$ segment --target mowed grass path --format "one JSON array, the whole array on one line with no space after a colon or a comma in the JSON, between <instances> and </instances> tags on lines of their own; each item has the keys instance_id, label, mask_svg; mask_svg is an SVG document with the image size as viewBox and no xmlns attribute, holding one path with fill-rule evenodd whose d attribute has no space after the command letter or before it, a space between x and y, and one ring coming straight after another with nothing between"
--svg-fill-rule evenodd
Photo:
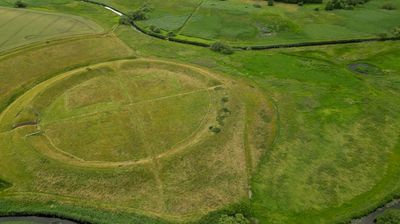
<instances>
[{"instance_id":1,"label":"mowed grass path","mask_svg":"<svg viewBox=\"0 0 400 224\"><path fill-rule=\"evenodd\" d=\"M24 45L40 41L57 38L75 35L99 33L103 31L103 28L93 22L79 17L68 15L34 11L17 9L6 8L0 7L0 28L1 32L0 39L0 52Z\"/></svg>"}]
</instances>

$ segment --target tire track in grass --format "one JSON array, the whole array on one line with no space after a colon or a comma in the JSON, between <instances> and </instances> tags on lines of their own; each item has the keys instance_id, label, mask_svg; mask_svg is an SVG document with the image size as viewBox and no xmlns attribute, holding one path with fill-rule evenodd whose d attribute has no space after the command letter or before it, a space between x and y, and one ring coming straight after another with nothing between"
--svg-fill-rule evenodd
<instances>
[{"instance_id":1,"label":"tire track in grass","mask_svg":"<svg viewBox=\"0 0 400 224\"><path fill-rule=\"evenodd\" d=\"M8 20L2 24L0 25L0 29L1 28L10 23L21 16L26 15L24 14L29 14L29 12L23 12L25 13L20 13Z\"/></svg>"},{"instance_id":2,"label":"tire track in grass","mask_svg":"<svg viewBox=\"0 0 400 224\"><path fill-rule=\"evenodd\" d=\"M207 91L214 88L218 86L213 86L215 87L211 87L208 89L201 89L188 92L181 93L172 95L154 98L153 99L143 100L122 105L122 107L128 107L136 105L145 103L149 103L159 101L166 99L177 97L194 94ZM44 124L51 124L73 120L75 119L88 117L96 115L100 113L112 112L117 110L121 110L120 106L116 108L104 110L93 112L83 114L69 117L67 118L55 120L51 122L44 122ZM220 86L224 86L222 85L218 85Z\"/></svg>"},{"instance_id":3,"label":"tire track in grass","mask_svg":"<svg viewBox=\"0 0 400 224\"><path fill-rule=\"evenodd\" d=\"M60 20L62 20L60 19L64 17L58 16L57 17L57 18L51 21L49 21L51 22L44 27L44 28L39 31L37 36L41 36L39 35L45 32L49 29Z\"/></svg>"},{"instance_id":4,"label":"tire track in grass","mask_svg":"<svg viewBox=\"0 0 400 224\"><path fill-rule=\"evenodd\" d=\"M0 48L6 44L8 42L13 39L27 27L36 21L46 15L39 15L34 18L28 21L28 23L27 23L22 26L7 39L1 43L0 44Z\"/></svg>"},{"instance_id":5,"label":"tire track in grass","mask_svg":"<svg viewBox=\"0 0 400 224\"><path fill-rule=\"evenodd\" d=\"M164 185L160 177L160 166L155 156L155 154L151 149L146 139L145 140L146 135L144 131L145 130L143 125L142 120L138 120L134 114L131 107L128 106L128 111L130 115L129 120L132 126L136 125L140 127L138 130L140 130L139 132L140 136L143 141L144 149L146 157L146 158L150 158L151 168L150 168L157 186L159 198L158 202L159 210L160 208L162 212L166 210L165 196L164 189ZM132 97L128 90L128 88L124 83L122 80L120 75L117 75L117 77L120 87L128 99L129 103L129 104L133 104L134 102ZM146 110L146 114L148 113ZM135 119L135 121L132 120Z\"/></svg>"},{"instance_id":6,"label":"tire track in grass","mask_svg":"<svg viewBox=\"0 0 400 224\"><path fill-rule=\"evenodd\" d=\"M75 160L68 156L56 152L52 150L44 152L40 152L46 155L47 153L49 157L71 165L89 168L114 168L118 167L120 168L141 165L152 163L155 159L159 159L176 154L193 145L198 143L202 138L202 136L208 133L208 129L207 125L215 118L216 113L213 109L213 102L211 99L208 110L197 129L192 134L166 151L157 155L152 158L146 158L134 161L115 162L93 161L83 161ZM98 64L82 67L59 75L41 83L22 95L5 109L0 115L0 122L4 119L6 115L13 107L19 103L29 99L33 91L33 96L44 90L47 86L57 82L69 76L78 72L85 71L88 67L95 68L101 67L110 63L111 62L104 62ZM206 76L215 78L221 81L226 84L228 80L216 74L210 72L206 69L190 65L168 61L152 59L138 59L134 61L152 62L161 63L172 65L177 65L197 71ZM197 92L202 91L207 91L212 98L211 90L218 86L213 86L205 89L196 90ZM119 62L131 61L133 59L124 59L117 61ZM189 93L182 93L178 95L191 94ZM161 98L168 98L174 96L167 96ZM43 135L42 138L46 138ZM116 61L111 61L115 63Z\"/></svg>"},{"instance_id":7,"label":"tire track in grass","mask_svg":"<svg viewBox=\"0 0 400 224\"><path fill-rule=\"evenodd\" d=\"M190 21L191 19L197 12L206 1L207 0L202 0L198 5L192 12L189 16L184 22L181 27L178 28L176 32L178 34L182 33L181 32L186 26Z\"/></svg>"},{"instance_id":8,"label":"tire track in grass","mask_svg":"<svg viewBox=\"0 0 400 224\"><path fill-rule=\"evenodd\" d=\"M34 39L39 37L41 36L45 36L43 33L55 24L62 18L61 16L57 16L57 18L53 20L50 20L50 22L35 34L30 35L26 36L25 37L26 40L30 39ZM52 35L48 35L46 36L51 36Z\"/></svg>"}]
</instances>

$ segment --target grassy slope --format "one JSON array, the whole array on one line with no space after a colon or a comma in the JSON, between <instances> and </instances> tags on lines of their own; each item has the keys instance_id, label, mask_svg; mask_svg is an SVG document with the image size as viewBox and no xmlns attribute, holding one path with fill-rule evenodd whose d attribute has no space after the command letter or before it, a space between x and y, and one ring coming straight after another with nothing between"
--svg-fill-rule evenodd
<instances>
[{"instance_id":1,"label":"grassy slope","mask_svg":"<svg viewBox=\"0 0 400 224\"><path fill-rule=\"evenodd\" d=\"M100 223L109 223L112 219L122 223L132 213L144 214L154 217L160 216L167 219L176 220L192 220L200 217L207 212L220 208L224 205L237 202L246 196L247 181L246 170L243 155L243 134L242 109L237 109L243 106L238 96L229 96L229 102L221 106L221 97L228 95L222 90L213 90L217 96L213 100L219 112L222 106L228 106L232 112L225 121L225 125L217 136L213 134L205 127L206 133L201 141L188 145L188 148L176 155L166 156L162 159L154 159L142 166L132 166L115 169L97 169L66 165L55 160L51 160L32 148L41 149L47 146L37 137L25 137L36 130L31 127L24 127L11 131L7 123L9 118L13 120L20 110L20 100L15 101L7 111L3 125L8 131L1 134L1 159L2 178L14 183L12 187L1 193L1 212L6 213L13 210L34 212L45 211L70 217L99 222L98 215L88 208L95 208L104 212L119 211L122 215L116 215L100 221ZM43 98L52 99L57 96L61 88L53 87L49 93L42 93ZM191 75L196 75L188 68L171 65L166 68L171 67ZM24 94L22 99L28 99L34 96L36 89L34 88ZM171 131L171 129L161 132L152 131L153 140L166 131ZM40 88L45 87L45 83L57 80L58 76L38 85ZM170 106L160 106L165 109L158 112L169 112L172 116L174 111L166 111ZM72 204L79 206L72 210L67 206ZM22 200L28 201L19 205L19 209L14 208ZM215 123L216 116L212 112L213 118L209 121ZM155 68L153 62L144 66ZM54 210L47 207L54 202ZM133 120L135 126L141 120ZM18 154L13 153L15 148L19 149ZM152 93L151 88L146 92L141 93ZM76 212L79 207L83 208L80 212ZM35 103L30 104L28 100L29 105L37 107ZM10 161L19 161L14 164ZM134 115L131 119L137 119ZM97 216L92 218L87 216ZM144 116L143 120L148 119Z\"/></svg>"},{"instance_id":2,"label":"grassy slope","mask_svg":"<svg viewBox=\"0 0 400 224\"><path fill-rule=\"evenodd\" d=\"M43 0L39 1L33 0L25 0L24 2L28 4L28 9L43 11L48 12L55 12L68 14L77 15L81 17L89 19L95 17L96 23L101 26L107 31L111 30L114 25L118 22L118 16L109 11L106 11L102 8L94 5L86 4L82 4L82 2L74 0ZM14 0L4 0L0 2L0 6L10 7L14 7Z\"/></svg>"},{"instance_id":3,"label":"grassy slope","mask_svg":"<svg viewBox=\"0 0 400 224\"><path fill-rule=\"evenodd\" d=\"M254 179L254 188L253 209L254 215L264 223L290 223L294 220L307 223L329 223L333 221L347 220L354 215L363 213L389 198L392 194L398 192L398 157L396 153L398 139L399 113L398 109L399 81L400 69L397 62L400 57L397 43L374 43L366 45L349 45L336 47L310 48L280 51L258 52L239 52L231 56L222 56L203 49L155 40L126 29L118 29L119 36L142 56L155 56L193 63L212 68L240 78L250 79L276 100L280 116L280 135L273 150L267 154ZM353 74L346 69L347 64L356 60L365 60L382 68L385 72L384 76L368 75L364 76Z\"/></svg>"},{"instance_id":4,"label":"grassy slope","mask_svg":"<svg viewBox=\"0 0 400 224\"><path fill-rule=\"evenodd\" d=\"M221 56L205 50L150 39L122 28L119 36L131 46L140 49L141 54L172 58L209 67L240 77L251 79L264 89L265 93L275 99L280 114L280 136L273 150L269 151L253 180L254 197L252 211L264 223L327 223L343 221L367 211L387 200L398 191L399 184L397 175L399 159L397 154L398 146L399 111L398 106L400 69L396 62L400 57L398 51L400 47L398 43L380 43L297 49L281 51L257 52L238 52L232 56ZM349 71L346 65L359 59L376 65L385 71L385 75L359 75ZM170 55L170 49L174 49L175 55Z\"/></svg>"},{"instance_id":5,"label":"grassy slope","mask_svg":"<svg viewBox=\"0 0 400 224\"><path fill-rule=\"evenodd\" d=\"M102 37L97 36L87 37L75 40L57 41L41 46L43 48L34 48L0 57L0 73L1 87L2 91L0 94L1 103L0 108L2 111L9 103L12 100L30 87L42 80L42 81L58 73L75 67L107 60L111 58L115 59L132 55L132 52L116 38L111 35ZM35 58L35 63L26 63L33 59L31 58Z\"/></svg>"}]
</instances>

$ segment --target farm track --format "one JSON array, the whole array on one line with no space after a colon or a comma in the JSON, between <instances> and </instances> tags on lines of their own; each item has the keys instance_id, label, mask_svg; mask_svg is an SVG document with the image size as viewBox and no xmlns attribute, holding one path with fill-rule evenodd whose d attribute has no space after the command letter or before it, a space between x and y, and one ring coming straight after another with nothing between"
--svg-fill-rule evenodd
<instances>
[{"instance_id":1,"label":"farm track","mask_svg":"<svg viewBox=\"0 0 400 224\"><path fill-rule=\"evenodd\" d=\"M237 50L250 51L269 50L273 49L294 48L302 47L321 46L337 45L357 43L377 42L392 41L399 41L400 37L388 37L382 38L376 37L378 38L362 38L346 39L332 40L322 41L306 42L302 42L287 44L261 45L249 45L245 46L231 45L231 47ZM142 28L135 22L131 22L132 28L136 31L141 33L158 39L190 45L208 48L211 47L211 44L203 42L191 40L187 40L175 38L171 38L162 35L149 32ZM124 12L106 4L102 3L92 0L80 0L84 2L101 6L106 9L105 7L115 10L115 13L119 13L123 15L127 15Z\"/></svg>"}]
</instances>

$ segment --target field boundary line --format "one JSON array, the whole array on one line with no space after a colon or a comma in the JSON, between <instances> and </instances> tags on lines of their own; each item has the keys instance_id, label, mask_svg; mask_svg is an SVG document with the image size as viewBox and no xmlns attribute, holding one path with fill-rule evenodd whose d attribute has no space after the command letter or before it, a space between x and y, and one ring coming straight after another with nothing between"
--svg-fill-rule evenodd
<instances>
[{"instance_id":1,"label":"field boundary line","mask_svg":"<svg viewBox=\"0 0 400 224\"><path fill-rule=\"evenodd\" d=\"M43 15L39 15L35 17L34 18L34 19L28 21L28 23L27 23L22 26L8 38L4 41L0 43L0 47L1 47L5 44L12 39L26 28L33 22L43 17Z\"/></svg>"},{"instance_id":2,"label":"field boundary line","mask_svg":"<svg viewBox=\"0 0 400 224\"><path fill-rule=\"evenodd\" d=\"M62 17L60 16L58 16L57 19L53 19L55 20L50 21L50 23L46 25L43 29L38 32L39 35L44 32L58 22Z\"/></svg>"},{"instance_id":3,"label":"field boundary line","mask_svg":"<svg viewBox=\"0 0 400 224\"><path fill-rule=\"evenodd\" d=\"M28 14L31 12L23 12L25 13L21 13L15 16L9 20L0 25L0 29L1 28L6 25L13 21L21 16L26 15L24 14Z\"/></svg>"},{"instance_id":4,"label":"field boundary line","mask_svg":"<svg viewBox=\"0 0 400 224\"><path fill-rule=\"evenodd\" d=\"M176 33L178 36L181 32L186 26L190 21L192 18L197 12L206 1L207 0L202 0L195 8L184 22L177 30Z\"/></svg>"},{"instance_id":5,"label":"field boundary line","mask_svg":"<svg viewBox=\"0 0 400 224\"><path fill-rule=\"evenodd\" d=\"M1 9L12 11L21 11L29 13L40 14L55 16L60 16L66 18L68 18L74 20L78 20L82 22L88 22L85 24L89 25L93 25L98 27L101 28L101 32L104 32L105 30L105 29L92 20L87 18L82 17L77 15L70 14L59 12L52 12L41 10L37 10L16 8L4 7L0 6L0 10Z\"/></svg>"},{"instance_id":6,"label":"field boundary line","mask_svg":"<svg viewBox=\"0 0 400 224\"><path fill-rule=\"evenodd\" d=\"M47 46L52 46L56 45L75 41L80 40L89 39L102 36L109 35L108 33L102 33L100 34L84 34L70 35L59 38L56 37L49 39L25 45L0 52L0 61L26 52L32 50L38 49Z\"/></svg>"}]
</instances>

